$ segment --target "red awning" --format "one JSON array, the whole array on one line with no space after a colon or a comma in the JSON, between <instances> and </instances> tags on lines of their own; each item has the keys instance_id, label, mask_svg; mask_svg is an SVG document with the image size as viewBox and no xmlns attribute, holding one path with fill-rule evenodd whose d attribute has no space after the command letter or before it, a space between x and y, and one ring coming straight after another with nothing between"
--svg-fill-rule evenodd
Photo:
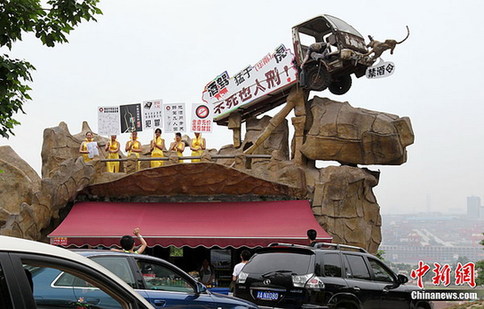
<instances>
[{"instance_id":1,"label":"red awning","mask_svg":"<svg viewBox=\"0 0 484 309\"><path fill-rule=\"evenodd\" d=\"M285 242L303 244L307 244L306 230L311 229L316 229L320 241L331 241L332 237L321 228L314 216L308 201L304 200L291 200L289 201L252 202L171 203L135 203L83 202L75 204L65 219L49 236L51 244L82 246L86 244L94 246L102 245L107 246L118 245L121 237L132 232L135 227L140 227L141 233L150 247L155 245L180 247L184 246L195 247L199 246L210 247L216 246L224 248L229 246L237 248L244 246L249 247L266 246L273 242Z\"/></svg>"}]
</instances>

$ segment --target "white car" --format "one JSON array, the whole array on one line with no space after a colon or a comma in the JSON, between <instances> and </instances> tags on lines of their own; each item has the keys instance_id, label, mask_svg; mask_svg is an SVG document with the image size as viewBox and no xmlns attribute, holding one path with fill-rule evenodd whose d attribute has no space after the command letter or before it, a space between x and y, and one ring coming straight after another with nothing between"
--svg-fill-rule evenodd
<instances>
[{"instance_id":1,"label":"white car","mask_svg":"<svg viewBox=\"0 0 484 309\"><path fill-rule=\"evenodd\" d=\"M4 236L0 236L0 308L15 309L85 308L91 308L154 309L154 307L121 279L100 265L78 254L68 250L39 242ZM77 291L74 298L60 297L61 298L50 297L34 300L33 293L34 289L43 289L43 282L36 282L37 286L33 286L32 272L45 268L61 270L72 275L77 281L81 280L86 282L85 288ZM67 281L63 287L67 289L73 289ZM101 293L103 297L95 297Z\"/></svg>"}]
</instances>

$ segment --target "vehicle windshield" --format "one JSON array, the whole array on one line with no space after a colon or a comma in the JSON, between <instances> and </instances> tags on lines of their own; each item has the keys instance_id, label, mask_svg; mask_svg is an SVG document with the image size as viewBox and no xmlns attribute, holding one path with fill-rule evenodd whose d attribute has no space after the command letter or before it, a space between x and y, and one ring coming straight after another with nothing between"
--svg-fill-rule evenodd
<instances>
[{"instance_id":1,"label":"vehicle windshield","mask_svg":"<svg viewBox=\"0 0 484 309\"><path fill-rule=\"evenodd\" d=\"M306 274L314 272L314 267L311 267L311 258L312 254L293 253L285 252L276 252L272 253L267 253L255 255L251 261L243 268L243 272L253 274L265 274L273 272L277 273L278 272L300 275Z\"/></svg>"},{"instance_id":2,"label":"vehicle windshield","mask_svg":"<svg viewBox=\"0 0 484 309\"><path fill-rule=\"evenodd\" d=\"M362 35L355 29L344 21L340 19L329 15L325 15L326 18L340 31L350 33L360 37L362 37Z\"/></svg>"}]
</instances>

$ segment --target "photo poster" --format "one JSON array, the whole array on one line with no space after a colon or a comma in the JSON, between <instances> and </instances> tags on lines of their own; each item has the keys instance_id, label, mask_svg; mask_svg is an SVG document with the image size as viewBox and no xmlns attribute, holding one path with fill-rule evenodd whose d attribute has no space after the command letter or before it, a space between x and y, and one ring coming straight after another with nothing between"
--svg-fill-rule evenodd
<instances>
[{"instance_id":1,"label":"photo poster","mask_svg":"<svg viewBox=\"0 0 484 309\"><path fill-rule=\"evenodd\" d=\"M163 115L164 133L186 132L187 126L187 121L185 113L185 103L167 103L163 105Z\"/></svg>"},{"instance_id":2,"label":"photo poster","mask_svg":"<svg viewBox=\"0 0 484 309\"><path fill-rule=\"evenodd\" d=\"M142 127L142 122L141 103L134 103L136 104L120 105L120 113L121 133L129 133L133 131L142 131L143 125Z\"/></svg>"},{"instance_id":3,"label":"photo poster","mask_svg":"<svg viewBox=\"0 0 484 309\"><path fill-rule=\"evenodd\" d=\"M213 120L213 114L212 105L205 103L192 103L192 117L190 125L190 132L212 132Z\"/></svg>"},{"instance_id":4,"label":"photo poster","mask_svg":"<svg viewBox=\"0 0 484 309\"><path fill-rule=\"evenodd\" d=\"M146 130L160 128L162 127L162 100L160 99L155 100L143 101L142 106L142 113L144 128Z\"/></svg>"},{"instance_id":5,"label":"photo poster","mask_svg":"<svg viewBox=\"0 0 484 309\"><path fill-rule=\"evenodd\" d=\"M120 120L120 110L119 106L112 106L110 107L98 107L98 135L104 136L119 135L121 131Z\"/></svg>"}]
</instances>

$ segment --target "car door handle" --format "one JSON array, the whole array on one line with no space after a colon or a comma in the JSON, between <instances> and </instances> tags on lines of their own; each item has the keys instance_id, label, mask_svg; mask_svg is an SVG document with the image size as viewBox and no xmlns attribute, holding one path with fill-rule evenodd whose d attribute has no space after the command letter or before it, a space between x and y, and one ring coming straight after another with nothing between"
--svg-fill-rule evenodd
<instances>
[{"instance_id":1,"label":"car door handle","mask_svg":"<svg viewBox=\"0 0 484 309\"><path fill-rule=\"evenodd\" d=\"M158 299L153 301L154 305L158 307L162 307L165 306L166 302L165 300L160 300Z\"/></svg>"},{"instance_id":2,"label":"car door handle","mask_svg":"<svg viewBox=\"0 0 484 309\"><path fill-rule=\"evenodd\" d=\"M354 286L353 289L354 291L359 292L361 290L360 287L356 286Z\"/></svg>"}]
</instances>

